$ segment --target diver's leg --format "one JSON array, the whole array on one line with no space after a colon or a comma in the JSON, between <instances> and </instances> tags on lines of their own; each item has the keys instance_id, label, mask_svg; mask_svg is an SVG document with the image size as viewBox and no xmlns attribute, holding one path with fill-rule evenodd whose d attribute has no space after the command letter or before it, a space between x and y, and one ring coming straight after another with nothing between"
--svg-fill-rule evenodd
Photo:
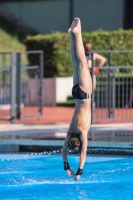
<instances>
[{"instance_id":1,"label":"diver's leg","mask_svg":"<svg viewBox=\"0 0 133 200\"><path fill-rule=\"evenodd\" d=\"M73 69L73 85L79 84L78 69L78 62L76 54L75 39L75 35L72 33L71 28L73 25L73 21L72 24L70 28L69 27L68 31L70 35L70 55L72 63Z\"/></svg>"},{"instance_id":2,"label":"diver's leg","mask_svg":"<svg viewBox=\"0 0 133 200\"><path fill-rule=\"evenodd\" d=\"M75 36L75 42L76 54L78 62L78 70L79 84L82 89L86 92L91 94L92 92L92 82L88 67L87 61L86 59L85 52L82 39L81 26L80 20L79 18L75 18L74 20L73 27L71 27L71 31Z\"/></svg>"},{"instance_id":3,"label":"diver's leg","mask_svg":"<svg viewBox=\"0 0 133 200\"><path fill-rule=\"evenodd\" d=\"M76 54L78 61L83 62L85 59L86 66L87 64L86 58L85 56L85 52L82 39L81 27L80 20L79 18L75 18L72 24L74 25L71 27L71 31L75 36L75 40Z\"/></svg>"}]
</instances>

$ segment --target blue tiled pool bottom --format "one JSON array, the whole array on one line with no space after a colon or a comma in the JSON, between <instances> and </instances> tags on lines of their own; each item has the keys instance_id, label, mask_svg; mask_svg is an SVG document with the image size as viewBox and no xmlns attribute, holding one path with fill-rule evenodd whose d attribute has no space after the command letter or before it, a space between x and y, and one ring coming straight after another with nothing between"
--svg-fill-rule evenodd
<instances>
[{"instance_id":1,"label":"blue tiled pool bottom","mask_svg":"<svg viewBox=\"0 0 133 200\"><path fill-rule=\"evenodd\" d=\"M63 169L63 165L62 160L60 155L39 155L31 154L33 155L23 154L16 155L10 154L0 154L0 200L19 200L23 199L30 200L79 200L77 199L86 200L128 200L133 199L133 158L129 157L122 157L102 156L88 156L84 169L84 173L79 181L74 181L72 177L68 177L68 176ZM76 171L78 166L79 156L70 156L68 157L71 168Z\"/></svg>"}]
</instances>

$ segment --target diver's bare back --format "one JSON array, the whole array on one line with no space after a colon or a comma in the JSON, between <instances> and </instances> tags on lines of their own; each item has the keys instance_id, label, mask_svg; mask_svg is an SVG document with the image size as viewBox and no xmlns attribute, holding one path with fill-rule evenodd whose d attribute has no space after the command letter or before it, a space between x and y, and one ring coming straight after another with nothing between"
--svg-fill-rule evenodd
<instances>
[{"instance_id":1,"label":"diver's bare back","mask_svg":"<svg viewBox=\"0 0 133 200\"><path fill-rule=\"evenodd\" d=\"M91 104L91 100L89 99L77 100L76 98L75 103L75 108L71 123L70 124L69 131L67 132L72 133L78 133L85 132L87 133L90 126L91 120L91 108L90 110Z\"/></svg>"}]
</instances>

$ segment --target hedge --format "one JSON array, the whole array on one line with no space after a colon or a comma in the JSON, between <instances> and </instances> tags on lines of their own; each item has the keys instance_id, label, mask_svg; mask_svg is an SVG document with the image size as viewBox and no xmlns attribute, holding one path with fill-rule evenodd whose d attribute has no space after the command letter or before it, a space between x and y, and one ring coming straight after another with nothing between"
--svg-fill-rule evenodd
<instances>
[{"instance_id":1,"label":"hedge","mask_svg":"<svg viewBox=\"0 0 133 200\"><path fill-rule=\"evenodd\" d=\"M24 42L25 42L26 47L27 51L30 50L43 50L44 52L44 76L47 77L62 77L71 76L72 74L72 65L70 59L70 54L69 50L70 42L70 37L68 33L54 32L50 34L31 36L27 36ZM83 42L90 42L93 46L93 50L132 50L133 46L133 30L124 30L120 29L117 31L108 31L100 30L93 32L83 32ZM117 66L129 66L133 65L133 53L114 53L113 56L112 65ZM38 63L38 57L34 55L29 55L28 60L29 58L29 64L33 65ZM108 60L108 54L106 53L104 55Z\"/></svg>"}]
</instances>

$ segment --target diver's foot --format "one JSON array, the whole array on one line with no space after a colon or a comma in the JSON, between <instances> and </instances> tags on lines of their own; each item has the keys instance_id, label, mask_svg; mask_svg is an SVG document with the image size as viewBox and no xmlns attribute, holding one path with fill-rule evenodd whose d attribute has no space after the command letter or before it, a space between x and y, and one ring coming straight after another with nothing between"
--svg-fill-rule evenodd
<instances>
[{"instance_id":1,"label":"diver's foot","mask_svg":"<svg viewBox=\"0 0 133 200\"><path fill-rule=\"evenodd\" d=\"M75 18L72 23L69 29L68 30L68 31L70 34L73 33L76 35L79 35L77 34L81 33L81 23L79 18Z\"/></svg>"}]
</instances>

